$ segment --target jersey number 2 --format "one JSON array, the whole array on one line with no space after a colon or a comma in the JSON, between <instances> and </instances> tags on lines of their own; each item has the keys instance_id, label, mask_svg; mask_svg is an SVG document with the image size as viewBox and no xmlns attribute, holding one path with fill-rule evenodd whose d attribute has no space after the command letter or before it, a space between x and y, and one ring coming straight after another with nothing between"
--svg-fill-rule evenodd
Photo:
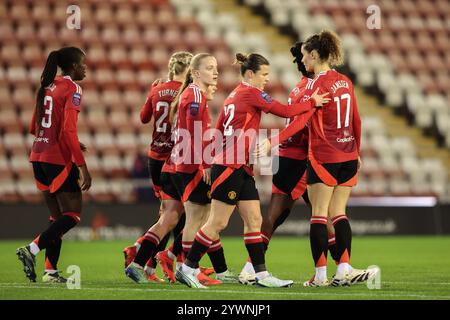
<instances>
[{"instance_id":1,"label":"jersey number 2","mask_svg":"<svg viewBox=\"0 0 450 320\"><path fill-rule=\"evenodd\" d=\"M42 127L46 128L50 128L52 124L51 119L53 103L52 97L50 96L45 96L44 98L44 102L43 104L45 108L45 113L42 118L42 122L41 123ZM48 117L46 120L46 116L48 115Z\"/></svg>"},{"instance_id":2,"label":"jersey number 2","mask_svg":"<svg viewBox=\"0 0 450 320\"><path fill-rule=\"evenodd\" d=\"M341 121L340 104L341 100L347 100L346 107L346 111L345 118L344 127L348 127L349 125L349 121L351 102L351 97L349 93L345 93L338 97L334 97L334 102L336 103L337 113L337 127L339 130L342 126Z\"/></svg>"},{"instance_id":3,"label":"jersey number 2","mask_svg":"<svg viewBox=\"0 0 450 320\"><path fill-rule=\"evenodd\" d=\"M167 123L163 123L166 118L168 114L169 108L169 103L164 101L158 101L156 105L156 109L157 113L162 107L163 109L163 114L157 119L156 124L156 131L159 132L165 133L167 129Z\"/></svg>"},{"instance_id":4,"label":"jersey number 2","mask_svg":"<svg viewBox=\"0 0 450 320\"><path fill-rule=\"evenodd\" d=\"M227 119L224 124L224 136L231 136L233 133L233 126L231 125L230 124L234 117L235 111L235 106L234 104L230 104L226 106L225 107L224 112L225 110L225 116L227 116Z\"/></svg>"}]
</instances>

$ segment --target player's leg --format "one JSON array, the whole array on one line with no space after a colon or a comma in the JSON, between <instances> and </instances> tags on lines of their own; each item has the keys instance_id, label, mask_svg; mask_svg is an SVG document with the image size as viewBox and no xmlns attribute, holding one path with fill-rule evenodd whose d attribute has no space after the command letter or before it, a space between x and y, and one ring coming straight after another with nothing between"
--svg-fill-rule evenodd
<instances>
[{"instance_id":1,"label":"player's leg","mask_svg":"<svg viewBox=\"0 0 450 320\"><path fill-rule=\"evenodd\" d=\"M359 282L363 282L375 276L380 270L376 268L368 269L357 269L352 267L350 263L352 238L352 232L349 220L346 214L346 207L352 188L351 186L342 186L342 185L335 188L330 204L329 211L332 223L335 231L336 245L336 253L337 269L331 284L334 286L350 285Z\"/></svg>"},{"instance_id":2,"label":"player's leg","mask_svg":"<svg viewBox=\"0 0 450 320\"><path fill-rule=\"evenodd\" d=\"M152 277L155 274L154 269L146 265L155 253L156 248L157 248L161 238L164 238L175 227L183 213L183 207L180 201L176 200L162 200L161 205L161 214L158 220L146 233L143 241L142 241L140 249L137 253L133 261L126 269L126 275L137 283L146 282L150 276L150 280L153 281Z\"/></svg>"},{"instance_id":3,"label":"player's leg","mask_svg":"<svg viewBox=\"0 0 450 320\"><path fill-rule=\"evenodd\" d=\"M172 231L174 235L174 239L171 245L165 250L161 251L156 254L156 258L157 258L165 275L173 282L175 281L173 270L173 262L176 258L177 267L181 265L184 260L184 257L182 247L182 234L185 223L185 215L183 210L183 212L176 227Z\"/></svg>"},{"instance_id":4,"label":"player's leg","mask_svg":"<svg viewBox=\"0 0 450 320\"><path fill-rule=\"evenodd\" d=\"M268 210L268 214L263 217L261 232L264 242L265 250L269 249L268 248L268 244L273 234L278 227L279 226L284 223L284 222L289 215L292 209L295 202L289 195L283 194L279 194L273 193L271 199Z\"/></svg>"},{"instance_id":5,"label":"player's leg","mask_svg":"<svg viewBox=\"0 0 450 320\"><path fill-rule=\"evenodd\" d=\"M164 161L158 160L153 159L149 157L149 161L148 163L149 167L150 177L152 181L155 195L159 199L161 199L162 184L161 179L161 174L162 168L164 164ZM162 238L157 247L155 251L155 255L154 254L151 259L147 264L148 269L154 269L157 263L156 256L155 258L156 253L165 249L168 241L170 237L170 234L168 234ZM161 215L161 208L159 211L159 215Z\"/></svg>"},{"instance_id":6,"label":"player's leg","mask_svg":"<svg viewBox=\"0 0 450 320\"><path fill-rule=\"evenodd\" d=\"M327 225L328 207L334 188L323 183L315 183L308 186L308 193L311 204L312 214L310 222L310 244L315 267L315 276L309 281L304 283L306 285L328 285L327 274L327 259L326 259L328 247L328 238Z\"/></svg>"},{"instance_id":7,"label":"player's leg","mask_svg":"<svg viewBox=\"0 0 450 320\"><path fill-rule=\"evenodd\" d=\"M80 218L82 203L82 198L80 186L78 184L79 172L77 167L73 164L66 167L58 166L43 163L42 168L51 183L49 185L49 191L53 193L61 213L57 219L29 245L30 251L35 257L41 250L50 248L50 252L54 246L60 247L63 235L78 224ZM65 282L67 281L56 272L44 275L44 278L53 278L45 280L53 282ZM59 249L56 247L58 257L59 259Z\"/></svg>"},{"instance_id":8,"label":"player's leg","mask_svg":"<svg viewBox=\"0 0 450 320\"><path fill-rule=\"evenodd\" d=\"M228 268L225 257L224 250L221 243L220 237L216 238L218 239L214 239L211 245L207 251L208 256L212 264L212 268L205 267L199 266L201 273L207 276L213 273L216 273L216 279L221 281L223 283L238 283L238 277L231 272ZM209 218L210 212L208 212L203 222L202 221L202 226L205 225ZM210 285L211 284L205 281L209 280L202 276L199 276L204 280L206 284ZM219 284L217 281L215 284Z\"/></svg>"},{"instance_id":9,"label":"player's leg","mask_svg":"<svg viewBox=\"0 0 450 320\"><path fill-rule=\"evenodd\" d=\"M210 209L210 205L206 205L189 201L184 203L185 213L185 226L183 230L182 239L182 246L186 257L191 248L195 237Z\"/></svg>"},{"instance_id":10,"label":"player's leg","mask_svg":"<svg viewBox=\"0 0 450 320\"><path fill-rule=\"evenodd\" d=\"M198 263L201 258L209 249L214 241L219 239L219 234L226 226L236 204L239 190L236 186L240 184L236 177L233 169L222 166L213 165L211 169L212 186L211 187L211 209L207 220L203 227L196 233L194 242L179 273L177 273L177 278L180 278L180 282L184 283L191 287L200 287L188 279L199 273ZM207 234L204 233L203 228L206 230ZM187 231L186 226L183 234Z\"/></svg>"},{"instance_id":11,"label":"player's leg","mask_svg":"<svg viewBox=\"0 0 450 320\"><path fill-rule=\"evenodd\" d=\"M184 262L179 270L177 270L176 279L192 288L204 288L204 286L198 281L197 276L200 272L198 264L201 258L207 251L213 243L213 239L219 239L219 234L227 225L230 217L233 212L235 206L213 199L211 205L211 211L208 219L204 226L200 228L196 234L191 248L188 253ZM187 230L186 226L183 235Z\"/></svg>"},{"instance_id":12,"label":"player's leg","mask_svg":"<svg viewBox=\"0 0 450 320\"><path fill-rule=\"evenodd\" d=\"M24 270L30 267L29 258L25 249L34 257L42 250L47 248L57 242L64 234L75 226L80 220L82 201L81 189L78 183L79 175L79 171L75 164L69 164L66 166L61 166L43 163L33 163L36 179L41 175L46 178L48 191L55 194L60 209L61 215L49 227L30 243L29 247L19 248L17 252L19 258L24 264ZM42 188L43 185L37 180Z\"/></svg>"},{"instance_id":13,"label":"player's leg","mask_svg":"<svg viewBox=\"0 0 450 320\"><path fill-rule=\"evenodd\" d=\"M163 200L177 200L180 204L183 210L176 226L172 231L177 234L172 245L168 249L161 251L156 254L156 257L165 276L171 283L175 283L174 264L174 260L177 256L182 257L182 233L185 223L185 218L184 207L181 201L182 196L178 190L176 184L177 183L176 174L165 172L161 172L161 183L162 185L161 196Z\"/></svg>"},{"instance_id":14,"label":"player's leg","mask_svg":"<svg viewBox=\"0 0 450 320\"><path fill-rule=\"evenodd\" d=\"M310 237L310 244L315 266L315 274L313 278L308 281L304 282L304 286L324 286L328 285L327 272L328 230L327 232L328 210L331 198L334 190L334 186L338 185L337 176L341 164L329 164L329 166L318 164L316 161L308 162L306 179L307 181L307 188L309 200L311 204Z\"/></svg>"},{"instance_id":15,"label":"player's leg","mask_svg":"<svg viewBox=\"0 0 450 320\"><path fill-rule=\"evenodd\" d=\"M339 259L336 248L335 234L335 230L333 226L333 223L330 216L328 216L327 224L328 240L328 250L332 258L335 262L337 265L339 261Z\"/></svg>"},{"instance_id":16,"label":"player's leg","mask_svg":"<svg viewBox=\"0 0 450 320\"><path fill-rule=\"evenodd\" d=\"M62 243L62 239L60 237L47 248L46 247L45 258L45 272L43 278L43 282L55 282L57 283L66 282L66 279L58 275L57 266L58 260L59 260ZM50 213L49 222L49 226L61 216L61 212L56 196L48 191L44 191L43 193L46 204L49 209Z\"/></svg>"},{"instance_id":17,"label":"player's leg","mask_svg":"<svg viewBox=\"0 0 450 320\"><path fill-rule=\"evenodd\" d=\"M289 215L295 201L289 196L285 194L277 193L272 193L271 200L269 206L268 213L263 217L261 229L261 235L263 242L264 250L267 251L270 240L277 227L281 225L286 219ZM241 282L244 282L244 284L250 284L253 282L255 271L252 264L250 257L248 257L247 261L244 266L240 273Z\"/></svg>"},{"instance_id":18,"label":"player's leg","mask_svg":"<svg viewBox=\"0 0 450 320\"><path fill-rule=\"evenodd\" d=\"M336 253L338 264L336 274L336 278L344 278L346 274L348 274L350 270L350 260L351 252L352 232L346 213L346 207L352 188L345 186L336 186L330 201L329 210L329 215L335 231Z\"/></svg>"},{"instance_id":19,"label":"player's leg","mask_svg":"<svg viewBox=\"0 0 450 320\"><path fill-rule=\"evenodd\" d=\"M265 253L263 241L261 237L261 230L262 218L260 208L260 204L259 200L243 200L239 201L237 206L240 215L244 222L244 242L255 271L256 279L256 284L265 287L288 287L292 285L294 281L288 280L281 280L271 275L267 270L265 263Z\"/></svg>"},{"instance_id":20,"label":"player's leg","mask_svg":"<svg viewBox=\"0 0 450 320\"><path fill-rule=\"evenodd\" d=\"M185 214L183 214L180 219L176 227L172 230L173 236L173 242L169 248L169 252L171 252L174 260L182 251L182 234L185 224Z\"/></svg>"}]
</instances>

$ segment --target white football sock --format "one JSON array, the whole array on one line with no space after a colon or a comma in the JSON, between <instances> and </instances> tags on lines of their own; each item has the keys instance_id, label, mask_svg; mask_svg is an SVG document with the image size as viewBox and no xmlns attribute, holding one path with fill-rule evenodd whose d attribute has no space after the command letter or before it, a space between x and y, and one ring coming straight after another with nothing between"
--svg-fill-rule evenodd
<instances>
[{"instance_id":1,"label":"white football sock","mask_svg":"<svg viewBox=\"0 0 450 320\"><path fill-rule=\"evenodd\" d=\"M251 274L255 274L255 271L253 266L252 263L247 261L243 269L243 271L244 271Z\"/></svg>"},{"instance_id":2,"label":"white football sock","mask_svg":"<svg viewBox=\"0 0 450 320\"><path fill-rule=\"evenodd\" d=\"M173 260L177 258L176 257L170 250L167 250L168 254L168 257Z\"/></svg>"},{"instance_id":3,"label":"white football sock","mask_svg":"<svg viewBox=\"0 0 450 320\"><path fill-rule=\"evenodd\" d=\"M53 274L57 273L57 270L51 270L45 269L45 272L49 274Z\"/></svg>"},{"instance_id":4,"label":"white football sock","mask_svg":"<svg viewBox=\"0 0 450 320\"><path fill-rule=\"evenodd\" d=\"M325 266L321 266L323 267L316 267L315 270L316 271L314 279L318 281L325 281L327 278L327 267Z\"/></svg>"},{"instance_id":5,"label":"white football sock","mask_svg":"<svg viewBox=\"0 0 450 320\"><path fill-rule=\"evenodd\" d=\"M33 242L32 241L29 245L31 253L35 256L40 252L40 250L37 244Z\"/></svg>"},{"instance_id":6,"label":"white football sock","mask_svg":"<svg viewBox=\"0 0 450 320\"><path fill-rule=\"evenodd\" d=\"M256 273L256 278L260 280L261 280L267 277L268 275L269 277L269 272L267 271L263 271Z\"/></svg>"},{"instance_id":7,"label":"white football sock","mask_svg":"<svg viewBox=\"0 0 450 320\"><path fill-rule=\"evenodd\" d=\"M351 266L347 263L339 263L337 267L336 276L339 277L339 278L344 276L351 271Z\"/></svg>"},{"instance_id":8,"label":"white football sock","mask_svg":"<svg viewBox=\"0 0 450 320\"><path fill-rule=\"evenodd\" d=\"M145 266L144 271L149 275L151 275L155 273L155 269L147 266Z\"/></svg>"},{"instance_id":9,"label":"white football sock","mask_svg":"<svg viewBox=\"0 0 450 320\"><path fill-rule=\"evenodd\" d=\"M186 273L193 274L195 274L195 270L197 269L193 268L192 268L183 263L181 267L181 270Z\"/></svg>"}]
</instances>

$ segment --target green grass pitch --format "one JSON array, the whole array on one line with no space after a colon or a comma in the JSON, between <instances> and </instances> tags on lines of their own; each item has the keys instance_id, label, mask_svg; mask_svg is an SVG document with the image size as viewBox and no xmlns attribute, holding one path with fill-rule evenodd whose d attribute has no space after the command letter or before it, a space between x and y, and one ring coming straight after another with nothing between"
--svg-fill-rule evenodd
<instances>
[{"instance_id":1,"label":"green grass pitch","mask_svg":"<svg viewBox=\"0 0 450 320\"><path fill-rule=\"evenodd\" d=\"M378 265L381 269L381 289L369 289L363 284L355 285L350 287L304 288L301 283L310 278L314 271L307 237L279 237L275 236L270 245L266 260L269 271L281 278L295 280L295 285L290 288L269 289L237 284L215 286L205 290L190 289L181 284L155 284L137 285L124 276L122 249L133 241L64 242L59 267L64 273L69 265L78 265L81 270L81 290L69 290L63 285L53 285L42 283L41 278L43 270L43 252L39 256L37 262L37 283L31 283L25 278L22 267L15 254L15 249L20 246L26 244L26 241L0 241L0 260L2 264L0 271L0 299L112 299L189 300L224 300L231 299L236 300L269 299L273 300L332 299L416 299L420 300L441 299L450 300L450 237L367 237L353 237L352 265L361 268L371 265ZM242 238L222 238L229 268L238 273L247 257ZM328 275L330 279L336 269L334 263L329 260ZM202 261L202 265L211 265L206 256Z\"/></svg>"}]
</instances>

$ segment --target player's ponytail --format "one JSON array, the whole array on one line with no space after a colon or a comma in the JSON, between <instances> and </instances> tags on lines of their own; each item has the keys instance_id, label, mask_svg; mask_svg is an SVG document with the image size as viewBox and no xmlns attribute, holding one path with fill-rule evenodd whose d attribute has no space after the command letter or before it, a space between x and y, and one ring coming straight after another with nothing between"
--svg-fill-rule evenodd
<instances>
[{"instance_id":1,"label":"player's ponytail","mask_svg":"<svg viewBox=\"0 0 450 320\"><path fill-rule=\"evenodd\" d=\"M344 55L340 38L333 32L329 30L324 30L317 34L312 36L307 39L304 44L304 49L311 53L315 49L319 55L321 62L327 62L331 66L338 66L343 65Z\"/></svg>"},{"instance_id":2,"label":"player's ponytail","mask_svg":"<svg viewBox=\"0 0 450 320\"><path fill-rule=\"evenodd\" d=\"M185 80L184 81L177 94L171 104L171 107L169 119L170 123L173 124L175 117L176 114L178 110L179 98L180 100L181 95L187 87L187 86L193 82L191 70L191 68L189 68L186 74Z\"/></svg>"},{"instance_id":3,"label":"player's ponytail","mask_svg":"<svg viewBox=\"0 0 450 320\"><path fill-rule=\"evenodd\" d=\"M51 84L54 80L57 73L59 53L59 51L52 51L48 56L45 66L40 79L40 86L37 92L36 103L35 107L36 111L36 115L35 119L36 123L36 131L37 129L36 136L37 136L40 129L41 121L44 112L43 109L45 90L45 88Z\"/></svg>"},{"instance_id":4,"label":"player's ponytail","mask_svg":"<svg viewBox=\"0 0 450 320\"><path fill-rule=\"evenodd\" d=\"M252 53L247 55L245 55L241 53L237 53L235 56L235 60L234 64L238 64L242 67L240 67L240 72L243 77L245 73L248 70L254 71L252 72L256 73L260 69L262 65L269 65L269 61L264 57L261 55L256 53Z\"/></svg>"}]
</instances>

